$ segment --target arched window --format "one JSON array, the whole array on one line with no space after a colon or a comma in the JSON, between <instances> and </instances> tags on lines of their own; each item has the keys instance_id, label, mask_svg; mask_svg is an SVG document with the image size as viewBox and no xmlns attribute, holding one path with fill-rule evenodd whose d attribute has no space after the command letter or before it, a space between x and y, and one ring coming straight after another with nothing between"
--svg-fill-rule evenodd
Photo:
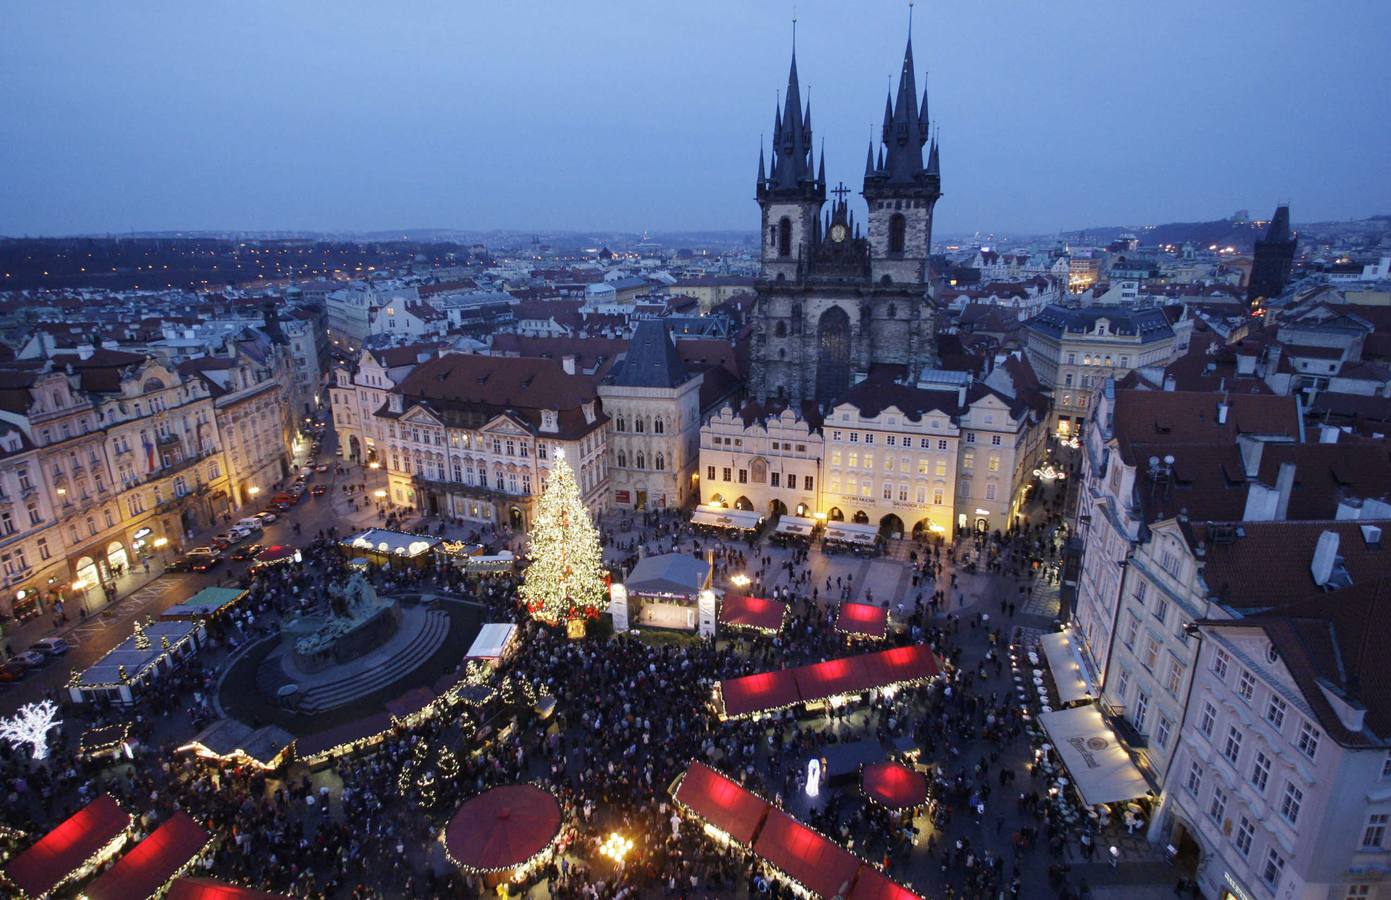
<instances>
[{"instance_id":1,"label":"arched window","mask_svg":"<svg viewBox=\"0 0 1391 900\"><path fill-rule=\"evenodd\" d=\"M626 419L621 415L616 418L616 430L620 432L626 431Z\"/></svg>"},{"instance_id":2,"label":"arched window","mask_svg":"<svg viewBox=\"0 0 1391 900\"><path fill-rule=\"evenodd\" d=\"M643 433L645 429L644 426L644 422L642 418L638 418L634 420L634 428L635 432L639 433Z\"/></svg>"},{"instance_id":3,"label":"arched window","mask_svg":"<svg viewBox=\"0 0 1391 900\"><path fill-rule=\"evenodd\" d=\"M655 418L653 424L653 429L655 434L664 434L665 427L664 422L661 418Z\"/></svg>"},{"instance_id":4,"label":"arched window","mask_svg":"<svg viewBox=\"0 0 1391 900\"><path fill-rule=\"evenodd\" d=\"M787 334L787 324L783 321L778 321L775 326L775 336L780 337L785 337Z\"/></svg>"},{"instance_id":5,"label":"arched window","mask_svg":"<svg viewBox=\"0 0 1391 900\"><path fill-rule=\"evenodd\" d=\"M890 253L903 253L905 248L906 228L906 220L904 216L896 213L889 220L889 244L888 249Z\"/></svg>"},{"instance_id":6,"label":"arched window","mask_svg":"<svg viewBox=\"0 0 1391 900\"><path fill-rule=\"evenodd\" d=\"M789 217L783 217L778 224L778 243L777 248L779 257L789 257L791 254L792 224Z\"/></svg>"},{"instance_id":7,"label":"arched window","mask_svg":"<svg viewBox=\"0 0 1391 900\"><path fill-rule=\"evenodd\" d=\"M665 467L664 453L658 452L655 458L655 468L659 471L664 471Z\"/></svg>"},{"instance_id":8,"label":"arched window","mask_svg":"<svg viewBox=\"0 0 1391 900\"><path fill-rule=\"evenodd\" d=\"M617 466L621 468L626 468L627 462L626 452L620 449L617 453Z\"/></svg>"},{"instance_id":9,"label":"arched window","mask_svg":"<svg viewBox=\"0 0 1391 900\"><path fill-rule=\"evenodd\" d=\"M636 468L641 469L645 469L645 455L642 451L638 451L636 455Z\"/></svg>"}]
</instances>

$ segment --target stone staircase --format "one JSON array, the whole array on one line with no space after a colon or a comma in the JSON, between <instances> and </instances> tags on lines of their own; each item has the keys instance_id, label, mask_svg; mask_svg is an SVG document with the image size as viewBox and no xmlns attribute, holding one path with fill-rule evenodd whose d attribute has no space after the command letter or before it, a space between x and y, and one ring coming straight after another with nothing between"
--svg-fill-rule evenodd
<instances>
[{"instance_id":1,"label":"stone staircase","mask_svg":"<svg viewBox=\"0 0 1391 900\"><path fill-rule=\"evenodd\" d=\"M297 706L307 712L316 713L339 707L386 687L409 674L425 662L442 646L450 631L450 618L446 612L431 609L426 615L426 622L409 643L382 659L381 651L370 653L353 664L353 671L336 680L316 685L304 691L298 699Z\"/></svg>"}]
</instances>

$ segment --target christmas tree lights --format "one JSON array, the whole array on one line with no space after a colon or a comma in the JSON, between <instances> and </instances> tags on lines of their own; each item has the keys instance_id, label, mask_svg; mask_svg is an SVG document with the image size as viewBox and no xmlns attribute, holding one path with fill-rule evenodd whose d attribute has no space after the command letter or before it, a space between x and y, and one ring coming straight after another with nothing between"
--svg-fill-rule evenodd
<instances>
[{"instance_id":1,"label":"christmas tree lights","mask_svg":"<svg viewBox=\"0 0 1391 900\"><path fill-rule=\"evenodd\" d=\"M520 592L529 612L539 621L552 625L575 620L596 618L606 604L605 575L597 530L583 502L575 477L560 449L554 452L554 461L539 500L533 528L530 534L529 563Z\"/></svg>"}]
</instances>

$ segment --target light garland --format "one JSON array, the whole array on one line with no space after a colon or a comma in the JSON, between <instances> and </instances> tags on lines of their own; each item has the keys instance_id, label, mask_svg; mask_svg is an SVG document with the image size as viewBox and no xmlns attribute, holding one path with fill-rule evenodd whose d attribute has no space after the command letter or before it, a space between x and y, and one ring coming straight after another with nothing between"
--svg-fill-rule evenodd
<instances>
[{"instance_id":1,"label":"light garland","mask_svg":"<svg viewBox=\"0 0 1391 900\"><path fill-rule=\"evenodd\" d=\"M81 757L96 756L117 750L127 743L131 726L128 722L114 724L88 729L80 736L78 752Z\"/></svg>"},{"instance_id":2,"label":"light garland","mask_svg":"<svg viewBox=\"0 0 1391 900\"><path fill-rule=\"evenodd\" d=\"M43 900L54 895L65 885L84 878L115 857L130 839L135 820L133 815L127 814L126 826L95 851L86 859L52 886L47 892L36 895L29 895L4 877L4 873L0 870L0 882L6 883L15 890L15 896L35 900Z\"/></svg>"},{"instance_id":3,"label":"light garland","mask_svg":"<svg viewBox=\"0 0 1391 900\"><path fill-rule=\"evenodd\" d=\"M545 792L555 800L561 812L561 818L555 833L548 842L531 856L514 866L510 865L501 867L483 868L471 866L459 860L450 852L447 840L448 825L440 831L437 839L441 845L445 856L451 864L470 874L491 875L510 872L511 880L517 883L522 882L548 860L565 829L565 805L541 784L533 782L533 786Z\"/></svg>"},{"instance_id":4,"label":"light garland","mask_svg":"<svg viewBox=\"0 0 1391 900\"><path fill-rule=\"evenodd\" d=\"M528 553L529 562L519 592L532 616L543 623L556 625L563 621L596 618L607 605L605 575L597 530L583 501L572 470L558 449L536 508Z\"/></svg>"}]
</instances>

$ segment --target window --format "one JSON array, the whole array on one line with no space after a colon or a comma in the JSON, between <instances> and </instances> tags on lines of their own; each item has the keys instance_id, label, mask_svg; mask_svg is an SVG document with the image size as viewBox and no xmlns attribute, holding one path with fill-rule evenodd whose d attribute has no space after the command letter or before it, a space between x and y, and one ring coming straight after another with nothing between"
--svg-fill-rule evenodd
<instances>
[{"instance_id":1,"label":"window","mask_svg":"<svg viewBox=\"0 0 1391 900\"><path fill-rule=\"evenodd\" d=\"M1365 849L1383 849L1388 822L1391 818L1386 814L1373 814L1368 817L1363 834L1361 847Z\"/></svg>"},{"instance_id":2,"label":"window","mask_svg":"<svg viewBox=\"0 0 1391 900\"><path fill-rule=\"evenodd\" d=\"M859 443L859 432L851 432L849 439L851 443Z\"/></svg>"},{"instance_id":3,"label":"window","mask_svg":"<svg viewBox=\"0 0 1391 900\"><path fill-rule=\"evenodd\" d=\"M1222 751L1223 756L1231 763L1235 765L1240 755L1243 733L1234 726L1229 726L1229 730Z\"/></svg>"},{"instance_id":4,"label":"window","mask_svg":"<svg viewBox=\"0 0 1391 900\"><path fill-rule=\"evenodd\" d=\"M1315 757L1320 739L1317 729L1307 721L1301 721L1299 732L1296 741L1296 746L1307 758L1311 759ZM1391 753L1388 753L1387 761L1383 764L1382 777L1386 777L1388 773L1388 763L1391 763Z\"/></svg>"},{"instance_id":5,"label":"window","mask_svg":"<svg viewBox=\"0 0 1391 900\"><path fill-rule=\"evenodd\" d=\"M1282 699L1272 696L1267 706L1265 717L1267 721L1272 727L1278 731L1282 729L1287 709L1287 705Z\"/></svg>"},{"instance_id":6,"label":"window","mask_svg":"<svg viewBox=\"0 0 1391 900\"><path fill-rule=\"evenodd\" d=\"M964 452L962 459L962 466L966 469L972 469L974 465L974 452L969 450Z\"/></svg>"},{"instance_id":7,"label":"window","mask_svg":"<svg viewBox=\"0 0 1391 900\"><path fill-rule=\"evenodd\" d=\"M1179 661L1171 657L1169 661L1165 686L1167 691L1173 696L1177 697L1179 693L1182 681L1183 667Z\"/></svg>"},{"instance_id":8,"label":"window","mask_svg":"<svg viewBox=\"0 0 1391 900\"><path fill-rule=\"evenodd\" d=\"M1191 761L1189 769L1185 781L1185 789L1195 797L1200 793L1201 789L1203 774L1203 770L1200 764L1196 761Z\"/></svg>"},{"instance_id":9,"label":"window","mask_svg":"<svg viewBox=\"0 0 1391 900\"><path fill-rule=\"evenodd\" d=\"M1208 814L1211 819L1220 826L1222 823L1227 801L1227 795L1219 785L1214 785L1211 800L1208 809Z\"/></svg>"},{"instance_id":10,"label":"window","mask_svg":"<svg viewBox=\"0 0 1391 900\"><path fill-rule=\"evenodd\" d=\"M664 421L660 418L656 418L653 423L653 431L657 434L664 434L665 426Z\"/></svg>"},{"instance_id":11,"label":"window","mask_svg":"<svg viewBox=\"0 0 1391 900\"><path fill-rule=\"evenodd\" d=\"M1381 777L1384 778L1391 776L1391 751L1388 751L1387 755L1383 761L1382 772Z\"/></svg>"},{"instance_id":12,"label":"window","mask_svg":"<svg viewBox=\"0 0 1391 900\"><path fill-rule=\"evenodd\" d=\"M1118 680L1117 691L1118 698L1123 702L1126 695L1130 679L1130 672L1127 670L1122 670Z\"/></svg>"},{"instance_id":13,"label":"window","mask_svg":"<svg viewBox=\"0 0 1391 900\"><path fill-rule=\"evenodd\" d=\"M1137 691L1136 700L1133 715L1133 722L1137 731L1144 733L1144 729L1148 711L1149 701L1148 695L1142 691Z\"/></svg>"},{"instance_id":14,"label":"window","mask_svg":"<svg viewBox=\"0 0 1391 900\"><path fill-rule=\"evenodd\" d=\"M1250 779L1251 785L1264 794L1268 783L1271 766L1271 759L1262 751L1257 751L1254 758Z\"/></svg>"},{"instance_id":15,"label":"window","mask_svg":"<svg viewBox=\"0 0 1391 900\"><path fill-rule=\"evenodd\" d=\"M1132 613L1129 618L1123 641L1126 646L1133 650L1138 629L1139 619Z\"/></svg>"},{"instance_id":16,"label":"window","mask_svg":"<svg viewBox=\"0 0 1391 900\"><path fill-rule=\"evenodd\" d=\"M993 500L997 499L997 484L993 482L988 482L986 486L985 500Z\"/></svg>"},{"instance_id":17,"label":"window","mask_svg":"<svg viewBox=\"0 0 1391 900\"><path fill-rule=\"evenodd\" d=\"M988 470L994 472L998 472L1000 468L1000 458L998 454L991 454L988 461Z\"/></svg>"},{"instance_id":18,"label":"window","mask_svg":"<svg viewBox=\"0 0 1391 900\"><path fill-rule=\"evenodd\" d=\"M1157 658L1159 650L1159 642L1151 635L1147 634L1143 659L1144 665L1149 671L1153 672L1157 662Z\"/></svg>"},{"instance_id":19,"label":"window","mask_svg":"<svg viewBox=\"0 0 1391 900\"><path fill-rule=\"evenodd\" d=\"M938 506L943 505L944 493L942 489L938 488L933 490L933 505Z\"/></svg>"},{"instance_id":20,"label":"window","mask_svg":"<svg viewBox=\"0 0 1391 900\"><path fill-rule=\"evenodd\" d=\"M937 450L944 451L948 449L948 440L942 439L937 442L938 443ZM923 447L926 448L927 444L926 440L924 440Z\"/></svg>"},{"instance_id":21,"label":"window","mask_svg":"<svg viewBox=\"0 0 1391 900\"><path fill-rule=\"evenodd\" d=\"M712 481L716 480L715 466L707 466L707 480Z\"/></svg>"},{"instance_id":22,"label":"window","mask_svg":"<svg viewBox=\"0 0 1391 900\"><path fill-rule=\"evenodd\" d=\"M1268 848L1266 861L1262 871L1262 878L1272 890L1279 886L1285 864L1284 860L1274 848Z\"/></svg>"},{"instance_id":23,"label":"window","mask_svg":"<svg viewBox=\"0 0 1391 900\"><path fill-rule=\"evenodd\" d=\"M730 467L722 467L722 481L728 482L732 480L732 471Z\"/></svg>"},{"instance_id":24,"label":"window","mask_svg":"<svg viewBox=\"0 0 1391 900\"><path fill-rule=\"evenodd\" d=\"M1242 816L1234 839L1235 845L1243 857L1249 856L1255 829L1253 824L1247 817Z\"/></svg>"},{"instance_id":25,"label":"window","mask_svg":"<svg viewBox=\"0 0 1391 900\"><path fill-rule=\"evenodd\" d=\"M971 444L975 443L976 436L974 432L968 432L965 437L966 443Z\"/></svg>"},{"instance_id":26,"label":"window","mask_svg":"<svg viewBox=\"0 0 1391 900\"><path fill-rule=\"evenodd\" d=\"M1291 825L1296 825L1303 798L1302 791L1291 782L1286 782L1285 788L1281 803L1280 812L1282 817Z\"/></svg>"},{"instance_id":27,"label":"window","mask_svg":"<svg viewBox=\"0 0 1391 900\"><path fill-rule=\"evenodd\" d=\"M1215 724L1217 712L1214 706L1209 701L1203 701L1198 727L1201 734L1208 738L1211 738Z\"/></svg>"},{"instance_id":28,"label":"window","mask_svg":"<svg viewBox=\"0 0 1391 900\"><path fill-rule=\"evenodd\" d=\"M904 253L906 234L906 218L900 213L896 213L889 219L888 248L888 253Z\"/></svg>"},{"instance_id":29,"label":"window","mask_svg":"<svg viewBox=\"0 0 1391 900\"><path fill-rule=\"evenodd\" d=\"M939 460L936 461L934 471L936 476L943 477L946 475L946 464L945 460Z\"/></svg>"},{"instance_id":30,"label":"window","mask_svg":"<svg viewBox=\"0 0 1391 900\"><path fill-rule=\"evenodd\" d=\"M991 444L994 446L1000 446L1002 443L1002 439L1000 435L993 435L991 438Z\"/></svg>"},{"instance_id":31,"label":"window","mask_svg":"<svg viewBox=\"0 0 1391 900\"><path fill-rule=\"evenodd\" d=\"M780 481L781 473L773 472L770 475L770 486L775 487L780 487Z\"/></svg>"},{"instance_id":32,"label":"window","mask_svg":"<svg viewBox=\"0 0 1391 900\"><path fill-rule=\"evenodd\" d=\"M1166 618L1169 605L1167 600L1161 596L1157 596L1155 604L1152 611L1154 618L1162 624Z\"/></svg>"},{"instance_id":33,"label":"window","mask_svg":"<svg viewBox=\"0 0 1391 900\"><path fill-rule=\"evenodd\" d=\"M1230 657L1224 650L1218 649L1212 663L1212 672L1220 679L1224 680L1227 675L1230 661Z\"/></svg>"},{"instance_id":34,"label":"window","mask_svg":"<svg viewBox=\"0 0 1391 900\"><path fill-rule=\"evenodd\" d=\"M738 470L738 483L743 484L747 484L747 474L748 474L746 469L742 468Z\"/></svg>"},{"instance_id":35,"label":"window","mask_svg":"<svg viewBox=\"0 0 1391 900\"><path fill-rule=\"evenodd\" d=\"M852 451L848 453L847 464L849 468L859 468L859 455L857 451Z\"/></svg>"},{"instance_id":36,"label":"window","mask_svg":"<svg viewBox=\"0 0 1391 900\"><path fill-rule=\"evenodd\" d=\"M903 502L907 502L909 497L909 486L905 483L901 483L899 486L898 499Z\"/></svg>"},{"instance_id":37,"label":"window","mask_svg":"<svg viewBox=\"0 0 1391 900\"><path fill-rule=\"evenodd\" d=\"M627 459L626 452L621 449L617 451L617 466L620 468L627 468Z\"/></svg>"},{"instance_id":38,"label":"window","mask_svg":"<svg viewBox=\"0 0 1391 900\"><path fill-rule=\"evenodd\" d=\"M804 482L804 490L809 492L814 489L814 477L811 475L805 475L803 480Z\"/></svg>"},{"instance_id":39,"label":"window","mask_svg":"<svg viewBox=\"0 0 1391 900\"><path fill-rule=\"evenodd\" d=\"M1172 727L1172 723L1168 718L1161 715L1158 720L1155 734L1156 742L1160 747L1167 747Z\"/></svg>"},{"instance_id":40,"label":"window","mask_svg":"<svg viewBox=\"0 0 1391 900\"><path fill-rule=\"evenodd\" d=\"M1371 885L1367 884L1354 884L1349 886L1345 895L1345 900L1368 900L1371 896Z\"/></svg>"},{"instance_id":41,"label":"window","mask_svg":"<svg viewBox=\"0 0 1391 900\"><path fill-rule=\"evenodd\" d=\"M875 435L872 433L865 433L865 444L873 444L875 440Z\"/></svg>"},{"instance_id":42,"label":"window","mask_svg":"<svg viewBox=\"0 0 1391 900\"><path fill-rule=\"evenodd\" d=\"M31 526L32 525L39 525L42 521L42 516L36 504L29 504L26 508Z\"/></svg>"},{"instance_id":43,"label":"window","mask_svg":"<svg viewBox=\"0 0 1391 900\"><path fill-rule=\"evenodd\" d=\"M891 501L893 498L893 485L888 482L883 483L882 495L882 499Z\"/></svg>"},{"instance_id":44,"label":"window","mask_svg":"<svg viewBox=\"0 0 1391 900\"><path fill-rule=\"evenodd\" d=\"M1254 694L1255 682L1255 678L1249 670L1243 669L1241 673L1237 690L1238 695L1245 701L1250 702Z\"/></svg>"}]
</instances>

